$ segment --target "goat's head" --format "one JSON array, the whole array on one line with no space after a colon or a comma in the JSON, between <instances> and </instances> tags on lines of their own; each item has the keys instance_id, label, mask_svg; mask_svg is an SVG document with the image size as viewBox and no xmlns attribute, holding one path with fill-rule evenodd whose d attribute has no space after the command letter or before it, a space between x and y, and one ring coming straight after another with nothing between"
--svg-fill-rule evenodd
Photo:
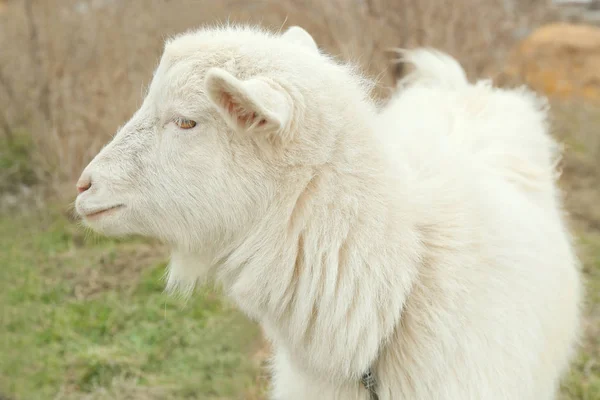
<instances>
[{"instance_id":1,"label":"goat's head","mask_svg":"<svg viewBox=\"0 0 600 400\"><path fill-rule=\"evenodd\" d=\"M340 118L335 112L346 104L344 88L354 88L359 94L364 92L352 71L335 63L319 52L315 43L306 31L294 26L282 35L275 35L248 28L225 28L187 33L168 42L142 106L85 169L78 183L79 194L75 207L87 226L101 233L111 235L141 234L158 238L180 249L193 252L209 244L227 241L233 236L249 229L253 220L261 217L276 199L281 180L292 171L326 162L335 141L334 134L322 129L328 120ZM340 104L332 108L332 101Z\"/></svg>"}]
</instances>

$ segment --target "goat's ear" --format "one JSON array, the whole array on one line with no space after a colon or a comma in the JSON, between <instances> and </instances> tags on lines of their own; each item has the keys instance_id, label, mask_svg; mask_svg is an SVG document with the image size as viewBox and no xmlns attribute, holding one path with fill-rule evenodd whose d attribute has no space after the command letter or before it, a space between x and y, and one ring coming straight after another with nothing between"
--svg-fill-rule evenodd
<instances>
[{"instance_id":1,"label":"goat's ear","mask_svg":"<svg viewBox=\"0 0 600 400\"><path fill-rule=\"evenodd\" d=\"M289 130L289 126L292 115L292 99L284 89L276 83L264 78L254 78L247 80L239 80L224 70L217 68L213 68L208 71L205 81L206 90L209 98L230 125L237 130L241 129L250 132L285 135Z\"/></svg>"},{"instance_id":2,"label":"goat's ear","mask_svg":"<svg viewBox=\"0 0 600 400\"><path fill-rule=\"evenodd\" d=\"M281 36L285 39L289 41L303 46L311 50L318 52L318 47L316 43L312 37L307 31L302 28L298 26L292 26Z\"/></svg>"}]
</instances>

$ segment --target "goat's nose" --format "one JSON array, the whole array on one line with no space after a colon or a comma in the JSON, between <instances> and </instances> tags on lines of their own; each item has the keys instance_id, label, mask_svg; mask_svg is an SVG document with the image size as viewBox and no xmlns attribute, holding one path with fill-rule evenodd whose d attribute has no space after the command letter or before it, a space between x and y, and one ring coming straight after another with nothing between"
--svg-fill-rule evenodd
<instances>
[{"instance_id":1,"label":"goat's nose","mask_svg":"<svg viewBox=\"0 0 600 400\"><path fill-rule=\"evenodd\" d=\"M86 191L91 188L92 184L91 179L88 175L82 175L76 184L77 189L79 194L80 194Z\"/></svg>"}]
</instances>

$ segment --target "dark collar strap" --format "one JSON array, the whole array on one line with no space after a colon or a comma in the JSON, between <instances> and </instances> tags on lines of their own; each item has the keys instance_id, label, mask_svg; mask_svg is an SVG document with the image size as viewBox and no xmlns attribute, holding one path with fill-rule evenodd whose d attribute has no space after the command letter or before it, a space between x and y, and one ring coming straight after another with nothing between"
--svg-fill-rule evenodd
<instances>
[{"instance_id":1,"label":"dark collar strap","mask_svg":"<svg viewBox=\"0 0 600 400\"><path fill-rule=\"evenodd\" d=\"M376 380L374 375L373 374L371 369L369 369L361 378L361 382L370 395L370 400L377 400L379 399L377 394L376 387Z\"/></svg>"}]
</instances>

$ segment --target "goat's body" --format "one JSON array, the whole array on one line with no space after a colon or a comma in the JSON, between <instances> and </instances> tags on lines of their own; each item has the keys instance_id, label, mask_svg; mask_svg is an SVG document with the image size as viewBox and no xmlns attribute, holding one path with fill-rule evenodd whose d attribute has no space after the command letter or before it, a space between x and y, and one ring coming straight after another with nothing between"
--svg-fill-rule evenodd
<instances>
[{"instance_id":1,"label":"goat's body","mask_svg":"<svg viewBox=\"0 0 600 400\"><path fill-rule=\"evenodd\" d=\"M275 346L273 396L275 400L364 400L369 397L359 378L370 369L374 373L380 400L549 400L554 396L561 372L566 368L578 328L580 290L576 262L563 221L554 180L554 143L546 132L545 113L531 94L468 85L461 67L452 59L426 51L406 53L418 69L390 105L379 114L369 96L367 83L354 69L320 53L310 35L298 27L276 35L251 27L223 27L188 33L169 41L142 106L82 173L76 207L88 225L108 235L141 234L161 239L173 247L167 286L187 293L206 276L215 277L242 310L261 325Z\"/></svg>"},{"instance_id":2,"label":"goat's body","mask_svg":"<svg viewBox=\"0 0 600 400\"><path fill-rule=\"evenodd\" d=\"M398 298L404 309L391 336L380 335L380 346L372 365L377 381L380 400L553 400L561 375L567 367L578 329L580 289L576 261L562 217L554 180L554 143L546 132L544 107L530 94L520 91L500 91L484 85L472 86L456 75L452 76L422 76L402 90L380 114L377 129L384 149L401 178L403 202L411 202L397 222L405 226L388 229L389 237L373 232L372 241L404 239L404 243L379 243L379 254L370 254L369 261L380 275L387 276L391 286L400 281L410 281L410 290L398 285ZM323 399L369 399L358 379L338 379L334 372L307 367L306 356L279 339L276 328L271 336L276 343L274 398L278 400ZM348 363L336 357L340 341L348 353L360 354L371 345L393 305L383 295L381 302L372 302L372 309L356 307L345 334L318 337L328 345L318 349L324 354L310 354L314 361ZM418 237L422 244L416 275L412 276L402 257L411 237ZM453 60L442 58L414 59L418 73L433 65L439 71L452 73ZM364 340L355 339L354 318L362 318ZM360 284L353 285L354 295L361 301ZM387 246L397 247L399 251L385 250ZM387 258L396 255L396 265ZM319 310L317 314L336 312ZM362 290L369 291L369 282Z\"/></svg>"}]
</instances>

